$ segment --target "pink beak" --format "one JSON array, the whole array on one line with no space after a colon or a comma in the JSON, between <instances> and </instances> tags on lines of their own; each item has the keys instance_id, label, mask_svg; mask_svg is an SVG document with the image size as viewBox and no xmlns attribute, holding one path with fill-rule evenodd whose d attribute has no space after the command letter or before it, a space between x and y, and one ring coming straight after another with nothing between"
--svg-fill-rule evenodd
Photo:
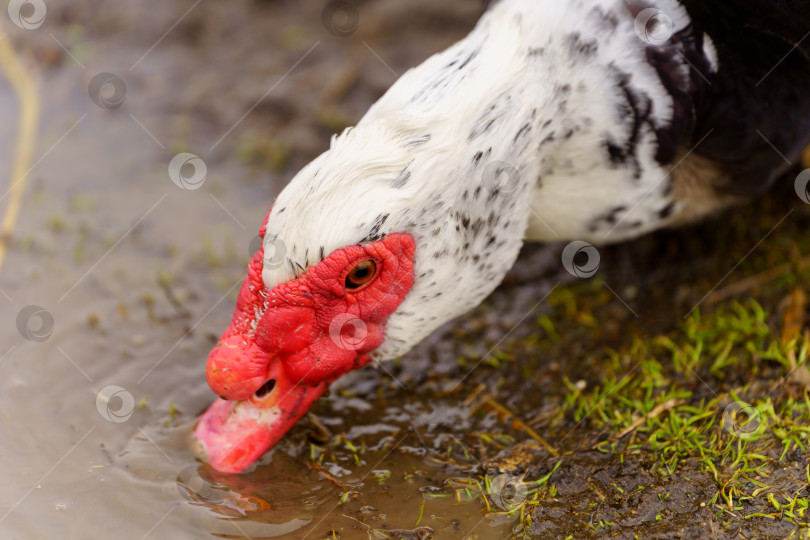
<instances>
[{"instance_id":1,"label":"pink beak","mask_svg":"<svg viewBox=\"0 0 810 540\"><path fill-rule=\"evenodd\" d=\"M267 374L268 382L257 393L239 401L219 399L213 403L200 419L194 433L202 445L209 463L220 472L237 473L244 470L281 439L286 433L324 392L328 386L327 382L312 386L293 383L285 373L280 360L271 361ZM218 348L211 352L213 357L216 353ZM261 395L270 386L269 391Z\"/></svg>"},{"instance_id":2,"label":"pink beak","mask_svg":"<svg viewBox=\"0 0 810 540\"><path fill-rule=\"evenodd\" d=\"M330 382L341 373L359 365L356 352L340 349L316 327L313 309L304 306L276 305L266 310L258 324L259 330L251 331L255 303L251 302L252 289L250 276L240 295L232 322L208 357L206 374L209 385L220 398L201 416L195 431L210 464L219 471L231 473L241 472L280 440L326 390ZM336 372L332 371L333 363L345 357L346 369Z\"/></svg>"}]
</instances>

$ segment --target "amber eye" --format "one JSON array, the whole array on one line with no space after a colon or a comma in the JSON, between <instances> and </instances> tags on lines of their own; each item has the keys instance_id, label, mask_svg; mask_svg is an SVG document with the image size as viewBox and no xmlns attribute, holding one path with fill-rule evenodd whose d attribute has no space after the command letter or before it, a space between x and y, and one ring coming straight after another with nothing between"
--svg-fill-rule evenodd
<instances>
[{"instance_id":1,"label":"amber eye","mask_svg":"<svg viewBox=\"0 0 810 540\"><path fill-rule=\"evenodd\" d=\"M363 260L355 265L346 277L345 282L346 289L357 289L362 287L369 283L375 277L377 270L377 266L373 260Z\"/></svg>"}]
</instances>

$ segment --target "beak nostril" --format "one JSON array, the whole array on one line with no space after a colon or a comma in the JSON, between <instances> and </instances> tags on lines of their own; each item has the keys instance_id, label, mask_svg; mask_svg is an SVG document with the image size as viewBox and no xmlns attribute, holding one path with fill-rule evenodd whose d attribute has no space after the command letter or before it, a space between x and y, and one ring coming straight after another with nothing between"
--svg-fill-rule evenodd
<instances>
[{"instance_id":1,"label":"beak nostril","mask_svg":"<svg viewBox=\"0 0 810 540\"><path fill-rule=\"evenodd\" d=\"M257 398L262 398L271 393L275 387L276 383L275 379L271 379L266 382L254 393Z\"/></svg>"}]
</instances>

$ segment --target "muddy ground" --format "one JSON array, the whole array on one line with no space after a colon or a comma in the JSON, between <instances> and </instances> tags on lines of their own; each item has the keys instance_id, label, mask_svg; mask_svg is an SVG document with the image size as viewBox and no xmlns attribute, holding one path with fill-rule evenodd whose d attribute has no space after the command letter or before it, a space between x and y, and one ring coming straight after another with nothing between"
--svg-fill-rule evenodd
<instances>
[{"instance_id":1,"label":"muddy ground","mask_svg":"<svg viewBox=\"0 0 810 540\"><path fill-rule=\"evenodd\" d=\"M779 538L806 535L808 498L807 298L810 208L794 191L795 172L764 198L695 227L660 233L629 244L600 249L600 271L593 279L575 279L560 265L561 246L528 246L504 283L481 308L441 329L401 360L344 377L254 470L239 476L219 475L195 458L188 441L197 415L214 399L203 378L206 354L226 325L261 220L275 195L299 168L327 147L330 134L353 122L404 70L454 42L472 27L482 8L479 1L358 2L358 12L324 12L324 2L175 0L157 3L83 0L47 2L47 16L40 27L23 31L4 18L0 30L38 74L42 113L34 165L0 280L0 472L0 529L4 538L578 538ZM10 164L17 132L15 94L0 82L0 164ZM208 174L198 189L179 189L166 169L179 152L190 152L204 160ZM750 405L753 423L733 417L734 404ZM93 81L120 81L97 93Z\"/></svg>"}]
</instances>

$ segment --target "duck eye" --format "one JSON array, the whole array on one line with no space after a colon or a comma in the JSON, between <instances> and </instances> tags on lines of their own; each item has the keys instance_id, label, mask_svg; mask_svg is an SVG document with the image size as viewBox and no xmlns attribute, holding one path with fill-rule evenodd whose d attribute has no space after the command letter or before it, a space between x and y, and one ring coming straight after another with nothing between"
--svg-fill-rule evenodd
<instances>
[{"instance_id":1,"label":"duck eye","mask_svg":"<svg viewBox=\"0 0 810 540\"><path fill-rule=\"evenodd\" d=\"M373 260L362 260L354 266L346 277L345 282L346 289L355 290L361 288L370 282L375 277L377 270L377 266Z\"/></svg>"}]
</instances>

